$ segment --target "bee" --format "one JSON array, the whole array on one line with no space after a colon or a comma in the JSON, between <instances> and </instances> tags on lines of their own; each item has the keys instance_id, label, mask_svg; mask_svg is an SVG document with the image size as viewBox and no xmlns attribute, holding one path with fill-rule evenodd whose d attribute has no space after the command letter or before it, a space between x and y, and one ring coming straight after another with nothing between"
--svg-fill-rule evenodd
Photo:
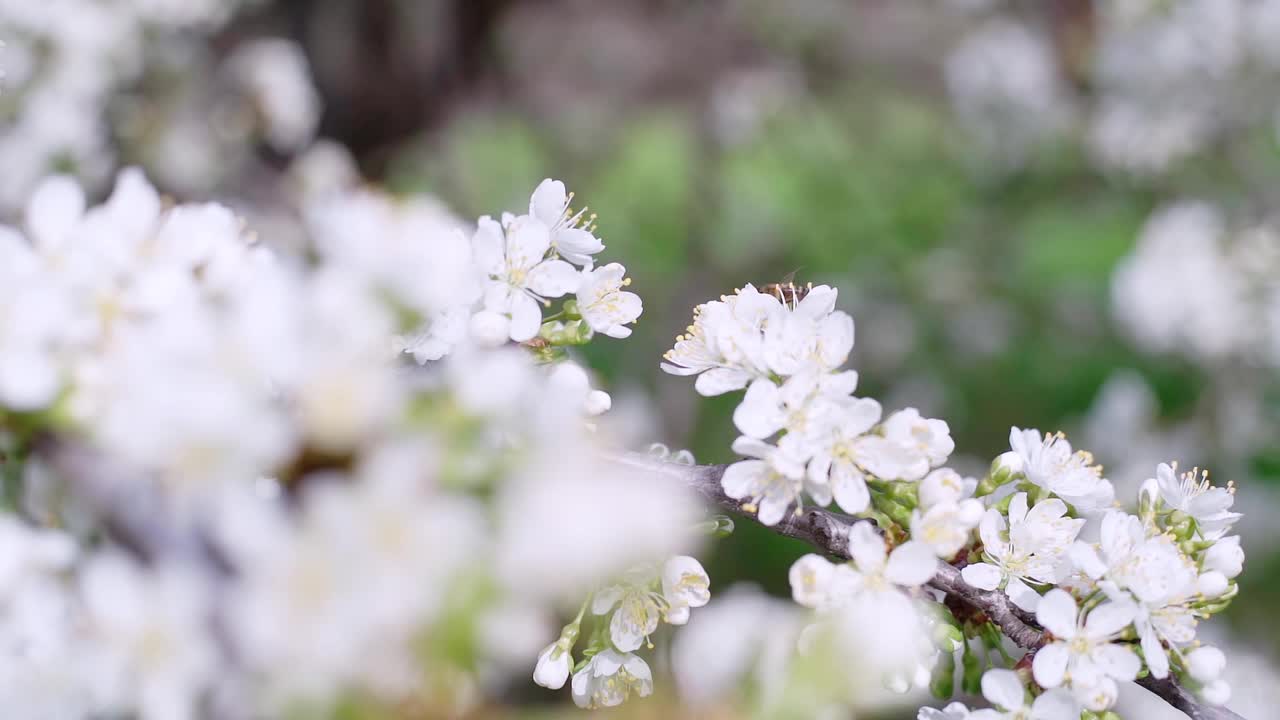
<instances>
[{"instance_id":1,"label":"bee","mask_svg":"<svg viewBox=\"0 0 1280 720\"><path fill-rule=\"evenodd\" d=\"M794 283L795 271L786 274L780 282L764 284L759 290L763 293L770 294L776 297L785 305L793 307L806 297L812 287L812 283L800 287Z\"/></svg>"}]
</instances>

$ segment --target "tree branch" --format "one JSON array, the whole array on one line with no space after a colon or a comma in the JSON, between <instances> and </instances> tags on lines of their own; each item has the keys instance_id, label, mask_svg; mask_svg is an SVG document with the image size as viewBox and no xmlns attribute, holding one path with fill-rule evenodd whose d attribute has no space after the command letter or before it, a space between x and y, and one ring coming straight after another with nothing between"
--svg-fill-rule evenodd
<instances>
[{"instance_id":1,"label":"tree branch","mask_svg":"<svg viewBox=\"0 0 1280 720\"><path fill-rule=\"evenodd\" d=\"M122 476L126 473L109 459L84 444L44 435L35 442L34 452L52 466L56 473L74 485L76 493L98 514L109 534L144 560L152 563L160 556L182 556L227 572L228 568L196 527L181 526L164 520L173 516L154 493L136 493L137 478ZM1000 591L983 591L965 583L958 568L941 562L929 586L963 602L987 615L1008 637L1021 647L1032 651L1044 643L1046 635ZM849 560L848 537L853 524L872 521L812 506L788 516L768 529L781 535L801 540L834 557ZM666 475L693 489L711 506L754 520L754 513L744 511L741 502L727 496L720 483L727 465L702 466L673 463L638 454L611 455L612 462ZM1204 705L1172 677L1160 681L1148 676L1137 682L1194 720L1244 720L1241 716L1225 708Z\"/></svg>"},{"instance_id":2,"label":"tree branch","mask_svg":"<svg viewBox=\"0 0 1280 720\"><path fill-rule=\"evenodd\" d=\"M1038 649L1048 637L1002 592L979 590L963 581L959 568L940 562L939 567L929 586L964 602L985 614L1017 645L1030 651ZM768 528L781 535L802 540L834 557L850 560L847 544L850 529L855 523L872 521L818 508L807 508ZM616 462L658 473L677 479L693 489L711 505L743 517L755 520L754 513L743 510L741 502L725 495L720 480L727 465L688 465L669 462L638 454L613 457ZM1240 715L1224 707L1205 705L1171 676L1163 680L1147 677L1137 682L1194 720L1245 720Z\"/></svg>"}]
</instances>

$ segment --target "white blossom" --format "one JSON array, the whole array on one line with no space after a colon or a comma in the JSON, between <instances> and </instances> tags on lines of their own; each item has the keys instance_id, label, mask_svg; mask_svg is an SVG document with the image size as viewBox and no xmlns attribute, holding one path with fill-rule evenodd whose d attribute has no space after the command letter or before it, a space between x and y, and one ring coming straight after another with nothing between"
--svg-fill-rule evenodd
<instances>
[{"instance_id":1,"label":"white blossom","mask_svg":"<svg viewBox=\"0 0 1280 720\"><path fill-rule=\"evenodd\" d=\"M1033 587L1053 584L1057 578L1057 568L1086 521L1066 517L1066 504L1055 498L1044 499L1028 510L1027 493L1017 493L1011 498L1008 509L1008 520L995 509L987 510L981 521L980 528L985 562L973 563L962 569L962 576L968 584L987 590L1001 588L1021 608L1034 612L1041 598Z\"/></svg>"},{"instance_id":2,"label":"white blossom","mask_svg":"<svg viewBox=\"0 0 1280 720\"><path fill-rule=\"evenodd\" d=\"M1234 502L1233 488L1214 487L1208 482L1207 473L1201 474L1194 470L1177 475L1176 465L1161 463L1157 468L1156 476L1160 498L1170 507L1194 518L1202 535L1207 539L1215 539L1225 534L1241 514L1228 511Z\"/></svg>"},{"instance_id":3,"label":"white blossom","mask_svg":"<svg viewBox=\"0 0 1280 720\"><path fill-rule=\"evenodd\" d=\"M1156 677L1167 677L1169 665L1162 641L1172 646L1189 643L1194 639L1196 619L1189 605L1197 592L1198 578L1194 563L1182 553L1169 536L1162 534L1149 535L1138 518L1113 510L1102 518L1099 548L1078 542L1071 549L1072 560L1093 579L1102 579L1131 594L1135 601L1135 625L1139 633L1147 665Z\"/></svg>"},{"instance_id":4,"label":"white blossom","mask_svg":"<svg viewBox=\"0 0 1280 720\"><path fill-rule=\"evenodd\" d=\"M1114 489L1109 481L1101 477L1101 469L1093 463L1092 456L1084 451L1073 452L1070 444L1062 434L1041 436L1039 430L1023 430L1013 427L1010 434L1011 448L1022 460L1022 471L1030 482L1055 494L1081 512L1091 512L1106 508L1114 501Z\"/></svg>"},{"instance_id":5,"label":"white blossom","mask_svg":"<svg viewBox=\"0 0 1280 720\"><path fill-rule=\"evenodd\" d=\"M510 339L519 342L527 341L537 334L542 321L541 304L548 298L556 298L576 291L581 283L581 276L568 262L547 257L552 244L550 230L543 222L531 216L522 216L502 224L486 216L480 219L472 244L477 266L492 280L484 287L484 309L510 318Z\"/></svg>"},{"instance_id":6,"label":"white blossom","mask_svg":"<svg viewBox=\"0 0 1280 720\"><path fill-rule=\"evenodd\" d=\"M562 645L558 640L543 649L539 654L533 677L534 681L539 685L551 689L559 689L563 687L569 676L572 665L572 656Z\"/></svg>"},{"instance_id":7,"label":"white blossom","mask_svg":"<svg viewBox=\"0 0 1280 720\"><path fill-rule=\"evenodd\" d=\"M612 649L605 649L592 657L584 667L573 675L572 686L572 696L575 704L583 708L613 707L619 705L633 694L639 697L648 697L653 691L652 673L644 660L630 653L621 653Z\"/></svg>"},{"instance_id":8,"label":"white blossom","mask_svg":"<svg viewBox=\"0 0 1280 720\"><path fill-rule=\"evenodd\" d=\"M610 263L599 268L585 271L580 287L576 291L579 312L592 330L616 338L625 338L631 335L632 330L625 326L634 322L641 314L642 304L638 295L621 289L630 283L630 278L624 278L626 270L620 263Z\"/></svg>"},{"instance_id":9,"label":"white blossom","mask_svg":"<svg viewBox=\"0 0 1280 720\"><path fill-rule=\"evenodd\" d=\"M797 458L782 447L775 447L764 442L745 437L741 437L734 441L733 450L754 459L740 461L728 466L721 478L722 488L730 498L745 500L744 509L755 513L760 522L766 525L776 525L797 500L803 488L804 468L803 460Z\"/></svg>"},{"instance_id":10,"label":"white blossom","mask_svg":"<svg viewBox=\"0 0 1280 720\"><path fill-rule=\"evenodd\" d=\"M983 507L980 501L972 499L935 503L922 513L919 509L913 511L910 526L912 537L929 545L941 559L951 559L968 541L974 528L978 526L984 515Z\"/></svg>"},{"instance_id":11,"label":"white blossom","mask_svg":"<svg viewBox=\"0 0 1280 720\"><path fill-rule=\"evenodd\" d=\"M918 495L921 505L926 508L945 503L958 503L965 499L972 497L976 489L977 483L976 479L962 476L957 472L949 468L939 468L928 473L920 482L918 488Z\"/></svg>"},{"instance_id":12,"label":"white blossom","mask_svg":"<svg viewBox=\"0 0 1280 720\"><path fill-rule=\"evenodd\" d=\"M1036 612L1037 621L1056 638L1038 651L1033 662L1033 672L1036 682L1046 688L1056 688L1067 683L1075 696L1086 708L1096 711L1105 710L1114 704L1118 691L1116 682L1133 682L1141 668L1141 661L1128 645L1113 642L1134 619L1137 609L1130 603L1110 601L1099 604L1082 617L1074 599L1065 591L1053 588L1040 602Z\"/></svg>"},{"instance_id":13,"label":"white blossom","mask_svg":"<svg viewBox=\"0 0 1280 720\"><path fill-rule=\"evenodd\" d=\"M529 215L540 221L550 232L550 244L559 256L590 271L593 264L593 255L603 250L605 246L593 235L595 215L587 216L587 208L574 212L569 206L573 196L567 193L563 182L547 178L543 180L534 191L530 200ZM639 300L626 300L638 306ZM612 271L604 277L612 276ZM621 281L621 272L617 279Z\"/></svg>"},{"instance_id":14,"label":"white blossom","mask_svg":"<svg viewBox=\"0 0 1280 720\"><path fill-rule=\"evenodd\" d=\"M984 673L981 684L984 697L994 705L996 709L983 709L972 711L968 717L972 720L1078 720L1080 713L1079 705L1070 693L1056 689L1046 691L1029 704L1026 700L1026 688L1016 672L1001 668L993 668Z\"/></svg>"}]
</instances>

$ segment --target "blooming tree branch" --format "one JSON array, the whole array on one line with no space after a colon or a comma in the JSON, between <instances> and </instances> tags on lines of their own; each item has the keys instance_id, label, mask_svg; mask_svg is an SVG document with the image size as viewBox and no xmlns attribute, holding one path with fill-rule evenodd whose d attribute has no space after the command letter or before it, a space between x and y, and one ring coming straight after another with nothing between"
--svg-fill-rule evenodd
<instances>
[{"instance_id":1,"label":"blooming tree branch","mask_svg":"<svg viewBox=\"0 0 1280 720\"><path fill-rule=\"evenodd\" d=\"M1025 615L1003 592L982 590L965 583L956 565L941 562L929 583L929 587L960 599L989 618L1019 647L1032 652L1044 645L1048 636L1044 630L1025 620ZM827 554L842 560L852 559L848 546L849 531L857 524L874 525L873 521L812 506L792 514L776 525L766 527L777 534L807 542ZM698 492L709 504L742 517L756 519L757 513L745 510L741 501L728 497L721 486L721 480L728 465L691 465L669 462L636 453L613 457L617 463L649 469L679 479ZM1195 720L1244 720L1240 715L1224 707L1204 704L1172 677L1162 679L1146 676L1136 682Z\"/></svg>"}]
</instances>

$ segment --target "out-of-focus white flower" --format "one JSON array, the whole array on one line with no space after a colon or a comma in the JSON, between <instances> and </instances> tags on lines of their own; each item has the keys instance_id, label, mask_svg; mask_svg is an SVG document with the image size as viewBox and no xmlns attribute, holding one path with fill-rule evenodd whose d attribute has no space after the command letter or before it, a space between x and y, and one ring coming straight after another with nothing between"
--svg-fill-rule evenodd
<instances>
[{"instance_id":1,"label":"out-of-focus white flower","mask_svg":"<svg viewBox=\"0 0 1280 720\"><path fill-rule=\"evenodd\" d=\"M592 439L575 434L583 430L564 426L557 431L573 439L566 444L550 442L523 461L523 467L500 488L497 503L500 532L496 540L500 552L495 565L500 582L526 596L555 598L586 593L593 584L621 572L636 563L662 557L689 546L691 529L698 520L698 503L685 486L675 484L661 474L640 470L622 469L582 450L590 445Z\"/></svg>"},{"instance_id":2,"label":"out-of-focus white flower","mask_svg":"<svg viewBox=\"0 0 1280 720\"><path fill-rule=\"evenodd\" d=\"M276 151L288 153L304 147L313 137L320 119L320 97L312 83L308 63L301 47L290 41L278 39L263 39L238 46L227 62L231 73L246 87L264 123L267 140Z\"/></svg>"},{"instance_id":3,"label":"out-of-focus white flower","mask_svg":"<svg viewBox=\"0 0 1280 720\"><path fill-rule=\"evenodd\" d=\"M1203 560L1204 570L1220 572L1229 579L1237 577L1243 570L1244 553L1240 545L1240 536L1229 536L1218 540L1206 551Z\"/></svg>"},{"instance_id":4,"label":"out-of-focus white flower","mask_svg":"<svg viewBox=\"0 0 1280 720\"><path fill-rule=\"evenodd\" d=\"M917 716L917 720L970 720L972 713L967 706L959 702L952 702L942 708L932 708L926 707L919 710Z\"/></svg>"},{"instance_id":5,"label":"out-of-focus white flower","mask_svg":"<svg viewBox=\"0 0 1280 720\"><path fill-rule=\"evenodd\" d=\"M922 513L919 509L913 510L910 525L912 537L929 545L941 559L951 559L968 541L971 533L983 518L983 506L979 500L968 499L957 502L946 502L934 504Z\"/></svg>"},{"instance_id":6,"label":"out-of-focus white flower","mask_svg":"<svg viewBox=\"0 0 1280 720\"><path fill-rule=\"evenodd\" d=\"M1142 346L1156 352L1180 352L1198 360L1217 360L1246 352L1257 335L1257 325L1249 299L1250 291L1245 276L1229 259L1224 244L1227 234L1226 222L1219 209L1204 203L1183 202L1158 209L1145 223L1133 253L1120 262L1112 278L1112 309L1126 331Z\"/></svg>"},{"instance_id":7,"label":"out-of-focus white flower","mask_svg":"<svg viewBox=\"0 0 1280 720\"><path fill-rule=\"evenodd\" d=\"M1220 649L1209 646L1202 646L1187 653L1184 658L1188 671L1194 679L1202 683L1209 683L1217 679L1222 673L1226 665L1226 657Z\"/></svg>"},{"instance_id":8,"label":"out-of-focus white flower","mask_svg":"<svg viewBox=\"0 0 1280 720\"><path fill-rule=\"evenodd\" d=\"M203 578L186 569L176 567L145 571L119 555L100 555L81 574L81 589L93 638L107 655L115 686L108 692L112 703L122 710L133 709L141 717L149 719L196 717L200 698L214 683L222 661L209 629L209 588Z\"/></svg>"},{"instance_id":9,"label":"out-of-focus white flower","mask_svg":"<svg viewBox=\"0 0 1280 720\"><path fill-rule=\"evenodd\" d=\"M1068 683L1074 695L1088 710L1101 711L1113 706L1118 693L1117 682L1132 682L1143 665L1137 655L1126 645L1111 642L1135 619L1137 608L1129 603L1109 601L1095 607L1084 617L1080 617L1076 602L1067 591L1052 589L1040 602L1036 612L1038 622L1053 634L1055 640L1037 651L1033 664L1033 672L1036 682L1046 688L1056 688Z\"/></svg>"},{"instance_id":10,"label":"out-of-focus white flower","mask_svg":"<svg viewBox=\"0 0 1280 720\"><path fill-rule=\"evenodd\" d=\"M1031 703L1026 702L1026 688L1016 672L1001 668L993 668L984 673L981 684L984 697L994 705L996 709L984 709L972 711L967 717L971 720L1078 720L1080 713L1080 705L1070 693L1057 689L1048 690L1039 696Z\"/></svg>"},{"instance_id":11,"label":"out-of-focus white flower","mask_svg":"<svg viewBox=\"0 0 1280 720\"><path fill-rule=\"evenodd\" d=\"M918 496L921 505L926 508L945 503L958 503L974 494L977 484L976 479L961 476L958 472L949 468L940 468L930 472L920 482L918 488Z\"/></svg>"},{"instance_id":12,"label":"out-of-focus white flower","mask_svg":"<svg viewBox=\"0 0 1280 720\"><path fill-rule=\"evenodd\" d=\"M534 681L539 685L551 689L560 689L568 679L572 665L572 654L564 648L559 640L545 647L539 654L533 677Z\"/></svg>"},{"instance_id":13,"label":"out-of-focus white flower","mask_svg":"<svg viewBox=\"0 0 1280 720\"><path fill-rule=\"evenodd\" d=\"M1025 159L1026 154L1062 128L1068 118L1068 110L1062 94L1052 47L1044 38L1023 25L1004 19L989 21L972 34L947 58L945 67L947 88L961 121L987 152L1000 153L1006 163L1016 164Z\"/></svg>"},{"instance_id":14,"label":"out-of-focus white flower","mask_svg":"<svg viewBox=\"0 0 1280 720\"><path fill-rule=\"evenodd\" d=\"M754 587L734 586L721 595L677 634L672 651L672 667L682 700L699 707L739 698L744 685L756 691L752 699L762 707L772 707L783 689L786 668L793 658L801 611L794 605L770 597Z\"/></svg>"},{"instance_id":15,"label":"out-of-focus white flower","mask_svg":"<svg viewBox=\"0 0 1280 720\"><path fill-rule=\"evenodd\" d=\"M619 705L633 694L639 697L647 697L653 692L652 673L644 660L630 653L621 653L610 648L593 656L583 668L574 674L572 684L572 694L575 704L583 708L613 707Z\"/></svg>"}]
</instances>

